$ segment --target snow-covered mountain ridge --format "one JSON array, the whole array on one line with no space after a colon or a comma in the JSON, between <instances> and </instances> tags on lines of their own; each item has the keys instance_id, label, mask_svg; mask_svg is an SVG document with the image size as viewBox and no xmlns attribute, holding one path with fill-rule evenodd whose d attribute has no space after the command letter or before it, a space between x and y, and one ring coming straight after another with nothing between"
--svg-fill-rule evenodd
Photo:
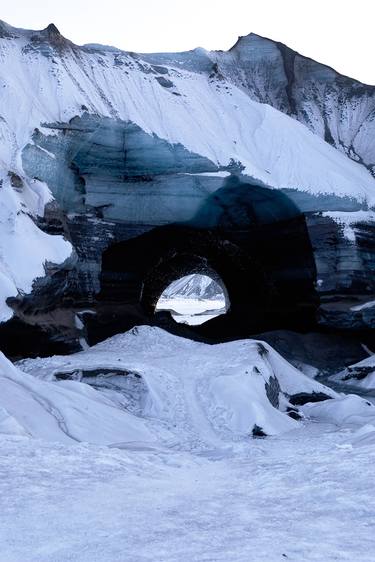
<instances>
[{"instance_id":1,"label":"snow-covered mountain ridge","mask_svg":"<svg viewBox=\"0 0 375 562\"><path fill-rule=\"evenodd\" d=\"M330 193L355 197L374 204L374 184L368 171L348 160L297 123L283 116L284 104L273 110L270 96L260 96L256 103L254 91L261 91L259 84L251 90L238 82L238 75L246 61L247 74L258 80L268 84L270 71L262 57L263 45L254 34L240 41L229 53L207 52L201 49L176 55L139 55L99 46L78 47L62 37L53 25L40 32L17 30L3 23L1 27L1 59L0 74L2 82L1 99L2 137L9 140L4 159L7 165L15 165L17 172L22 174L21 153L36 127L42 127L43 134L53 134L42 124L67 121L85 112L136 123L145 131L175 144L181 143L185 148L210 160L214 168L228 166L231 160L241 162L246 173L274 187L287 187L319 193ZM227 77L217 70L219 62L224 65ZM233 75L233 67L237 68L237 75ZM249 66L249 60L258 66Z\"/></svg>"},{"instance_id":2,"label":"snow-covered mountain ridge","mask_svg":"<svg viewBox=\"0 0 375 562\"><path fill-rule=\"evenodd\" d=\"M252 99L270 105L303 123L312 131L354 160L360 162L367 167L370 172L375 176L375 146L372 140L375 134L375 87L363 84L346 76L341 75L332 68L303 56L285 45L254 34L239 38L238 42L226 53L217 53L217 71L246 91Z\"/></svg>"}]
</instances>

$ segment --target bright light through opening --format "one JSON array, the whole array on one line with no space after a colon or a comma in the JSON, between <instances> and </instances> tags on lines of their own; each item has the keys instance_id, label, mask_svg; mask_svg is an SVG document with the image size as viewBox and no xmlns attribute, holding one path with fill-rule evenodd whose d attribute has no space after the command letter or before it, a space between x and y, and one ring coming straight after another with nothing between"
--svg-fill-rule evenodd
<instances>
[{"instance_id":1,"label":"bright light through opening","mask_svg":"<svg viewBox=\"0 0 375 562\"><path fill-rule=\"evenodd\" d=\"M191 325L198 325L227 312L228 304L222 288L216 281L207 275L197 274L192 274L178 279L170 284L163 292L156 306L156 311L169 310L172 316L176 322Z\"/></svg>"}]
</instances>

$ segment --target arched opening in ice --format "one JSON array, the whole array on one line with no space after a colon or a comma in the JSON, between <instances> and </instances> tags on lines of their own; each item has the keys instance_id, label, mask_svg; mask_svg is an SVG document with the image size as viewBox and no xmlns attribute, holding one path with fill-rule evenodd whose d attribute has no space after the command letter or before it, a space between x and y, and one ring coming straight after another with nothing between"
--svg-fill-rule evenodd
<instances>
[{"instance_id":1,"label":"arched opening in ice","mask_svg":"<svg viewBox=\"0 0 375 562\"><path fill-rule=\"evenodd\" d=\"M169 311L176 322L191 325L200 325L218 316L226 313L229 308L229 300L224 286L218 276L212 277L205 274L190 274L175 280L168 285L161 295L157 303L155 311L157 312L165 310Z\"/></svg>"}]
</instances>

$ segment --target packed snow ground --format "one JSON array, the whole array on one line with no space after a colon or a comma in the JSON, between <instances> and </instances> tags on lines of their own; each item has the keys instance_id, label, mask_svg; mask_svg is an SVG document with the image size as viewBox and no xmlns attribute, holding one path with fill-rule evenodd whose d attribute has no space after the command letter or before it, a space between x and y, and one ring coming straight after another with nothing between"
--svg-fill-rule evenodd
<instances>
[{"instance_id":1,"label":"packed snow ground","mask_svg":"<svg viewBox=\"0 0 375 562\"><path fill-rule=\"evenodd\" d=\"M159 450L135 450L130 446L121 449L95 446L86 444L66 445L18 437L1 438L0 489L2 501L0 533L1 559L7 562L144 562L148 561L179 562L276 562L287 560L298 562L323 561L374 562L374 542L375 506L373 501L375 445L352 446L352 429L308 423L303 427L278 437L250 441L246 446L214 451L205 455Z\"/></svg>"},{"instance_id":2,"label":"packed snow ground","mask_svg":"<svg viewBox=\"0 0 375 562\"><path fill-rule=\"evenodd\" d=\"M211 346L172 336L156 328L142 327L114 337L80 354L19 362L25 372L1 358L0 471L0 559L9 562L147 562L209 562L344 561L373 562L374 555L375 504L373 500L375 449L375 407L361 397L340 395L304 376L265 344L249 340ZM285 410L290 393L326 391L332 399L299 407L301 422L288 417ZM264 389L271 377L277 377L281 389L279 410L270 404ZM275 435L255 440L249 434L254 421ZM111 371L128 371L127 375L107 374ZM55 380L69 373L73 380Z\"/></svg>"}]
</instances>

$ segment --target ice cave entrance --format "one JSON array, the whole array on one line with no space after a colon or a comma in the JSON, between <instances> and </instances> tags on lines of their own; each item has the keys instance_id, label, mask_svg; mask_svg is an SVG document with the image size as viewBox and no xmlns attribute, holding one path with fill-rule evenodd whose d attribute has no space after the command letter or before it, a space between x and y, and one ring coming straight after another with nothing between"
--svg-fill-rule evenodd
<instances>
[{"instance_id":1,"label":"ice cave entrance","mask_svg":"<svg viewBox=\"0 0 375 562\"><path fill-rule=\"evenodd\" d=\"M180 278L172 282L163 292L159 299L156 307L156 311L169 310L172 316L176 322L191 325L197 325L202 324L215 317L226 313L229 307L228 299L219 283L209 276L201 274L192 274Z\"/></svg>"}]
</instances>

